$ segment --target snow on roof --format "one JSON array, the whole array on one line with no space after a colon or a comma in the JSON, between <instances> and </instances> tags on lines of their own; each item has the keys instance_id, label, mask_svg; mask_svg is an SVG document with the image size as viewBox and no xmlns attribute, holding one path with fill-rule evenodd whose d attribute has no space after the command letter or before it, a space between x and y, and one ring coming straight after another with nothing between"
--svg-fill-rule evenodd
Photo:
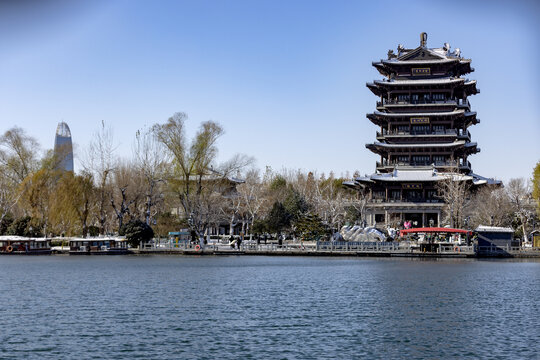
<instances>
[{"instance_id":1,"label":"snow on roof","mask_svg":"<svg viewBox=\"0 0 540 360\"><path fill-rule=\"evenodd\" d=\"M376 181L393 182L407 181L414 182L439 181L447 179L451 177L455 180L467 181L472 180L474 185L481 185L485 184L494 185L501 185L502 181L484 177L473 173L466 175L459 173L438 172L436 169L424 169L402 170L396 169L390 173L376 173L353 179L357 182L372 183ZM349 181L343 184L350 186L357 185L353 182Z\"/></svg>"},{"instance_id":2,"label":"snow on roof","mask_svg":"<svg viewBox=\"0 0 540 360\"><path fill-rule=\"evenodd\" d=\"M397 85L395 86L404 85L411 85L434 84L448 84L453 83L464 82L467 80L463 78L438 78L436 79L428 79L406 80L401 80L395 79L389 80L375 80L374 83L384 85ZM467 84L476 83L476 79L471 81L467 82Z\"/></svg>"},{"instance_id":3,"label":"snow on roof","mask_svg":"<svg viewBox=\"0 0 540 360\"><path fill-rule=\"evenodd\" d=\"M462 109L458 109L460 110L456 110L449 112L443 112L421 113L387 113L378 111L374 111L374 115L389 117L393 117L400 118L404 117L421 116L449 116L461 114L463 114L466 112Z\"/></svg>"},{"instance_id":4,"label":"snow on roof","mask_svg":"<svg viewBox=\"0 0 540 360\"><path fill-rule=\"evenodd\" d=\"M464 145L468 147L473 147L478 144L475 142L466 143L464 139L459 141L456 141L448 143L439 143L407 144L390 144L378 142L374 142L372 145L381 147L386 148L421 148L442 147L453 147L460 146ZM372 144L367 144L370 145Z\"/></svg>"},{"instance_id":5,"label":"snow on roof","mask_svg":"<svg viewBox=\"0 0 540 360\"><path fill-rule=\"evenodd\" d=\"M27 241L29 240L38 241L42 241L51 240L48 238L28 237L13 235L2 235L4 236L0 236L0 241L19 241L23 240Z\"/></svg>"},{"instance_id":6,"label":"snow on roof","mask_svg":"<svg viewBox=\"0 0 540 360\"><path fill-rule=\"evenodd\" d=\"M399 60L395 58L387 60L383 59L382 59L380 63L389 64L427 64L435 62L440 63L446 63L460 61L460 59L456 58L439 59L435 59L413 60Z\"/></svg>"},{"instance_id":7,"label":"snow on roof","mask_svg":"<svg viewBox=\"0 0 540 360\"><path fill-rule=\"evenodd\" d=\"M502 185L502 181L491 178L487 178L479 175L477 174L472 173L471 175L474 179L473 180L473 184L476 185L481 185L485 184L492 185L498 185L498 186Z\"/></svg>"},{"instance_id":8,"label":"snow on roof","mask_svg":"<svg viewBox=\"0 0 540 360\"><path fill-rule=\"evenodd\" d=\"M456 180L472 180L473 178L467 175L452 173L441 173L433 169L400 170L396 169L390 173L384 173L378 174L376 173L366 177L360 177L354 180L368 182L376 181L394 181L398 182L405 181L417 182L428 181L440 181L452 177Z\"/></svg>"},{"instance_id":9,"label":"snow on roof","mask_svg":"<svg viewBox=\"0 0 540 360\"><path fill-rule=\"evenodd\" d=\"M480 225L474 230L477 232L499 232L512 233L514 232L512 228L504 227L497 227Z\"/></svg>"},{"instance_id":10,"label":"snow on roof","mask_svg":"<svg viewBox=\"0 0 540 360\"><path fill-rule=\"evenodd\" d=\"M95 241L126 241L128 240L124 237L120 236L100 236L96 237L89 237L85 238L79 237L74 237L64 238L65 240L74 241L86 241L90 242Z\"/></svg>"}]
</instances>

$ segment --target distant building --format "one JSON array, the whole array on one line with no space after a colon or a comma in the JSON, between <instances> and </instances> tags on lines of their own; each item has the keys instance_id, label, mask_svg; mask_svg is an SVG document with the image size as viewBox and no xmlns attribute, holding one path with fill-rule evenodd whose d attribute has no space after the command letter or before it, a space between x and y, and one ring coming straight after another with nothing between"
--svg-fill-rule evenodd
<instances>
[{"instance_id":1,"label":"distant building","mask_svg":"<svg viewBox=\"0 0 540 360\"><path fill-rule=\"evenodd\" d=\"M74 171L73 158L73 153L71 133L68 125L64 122L60 122L57 127L55 138L54 150L54 154L57 160L57 168L62 170L69 171Z\"/></svg>"},{"instance_id":2,"label":"distant building","mask_svg":"<svg viewBox=\"0 0 540 360\"><path fill-rule=\"evenodd\" d=\"M459 181L467 181L473 186L501 183L473 173L468 157L480 151L476 142L471 141L470 127L480 122L475 111L471 111L468 96L477 94L476 80L469 80L463 76L475 70L471 66L471 60L463 58L459 49L452 50L447 42L440 48L427 48L427 34L422 32L419 46L410 50L399 45L396 53L390 49L387 59L383 59L372 64L385 79L368 83L367 87L379 98L375 112L367 114L367 118L379 128L375 142L365 146L381 158L376 164L376 173L354 179L344 184L365 192L368 197L365 222L369 225L398 226L406 221L411 222L413 227L440 226L444 203L437 193L437 183L450 177Z\"/></svg>"}]
</instances>

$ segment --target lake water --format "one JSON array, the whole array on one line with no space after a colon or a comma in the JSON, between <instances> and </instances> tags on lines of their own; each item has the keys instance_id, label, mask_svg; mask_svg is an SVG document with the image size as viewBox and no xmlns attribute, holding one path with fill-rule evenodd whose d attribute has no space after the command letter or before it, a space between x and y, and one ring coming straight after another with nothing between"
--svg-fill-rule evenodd
<instances>
[{"instance_id":1,"label":"lake water","mask_svg":"<svg viewBox=\"0 0 540 360\"><path fill-rule=\"evenodd\" d=\"M265 257L95 256L0 256L0 359L255 359L368 359L485 358L538 359L540 347L540 261L507 261L338 258Z\"/></svg>"}]
</instances>

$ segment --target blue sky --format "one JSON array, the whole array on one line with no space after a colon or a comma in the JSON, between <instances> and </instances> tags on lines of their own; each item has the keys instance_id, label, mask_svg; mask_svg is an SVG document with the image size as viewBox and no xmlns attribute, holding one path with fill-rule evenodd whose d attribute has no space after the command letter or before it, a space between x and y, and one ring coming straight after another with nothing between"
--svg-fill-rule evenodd
<instances>
[{"instance_id":1,"label":"blue sky","mask_svg":"<svg viewBox=\"0 0 540 360\"><path fill-rule=\"evenodd\" d=\"M76 2L67 1L8 1L0 4L0 133L17 124L39 140L43 148L52 148L57 122L64 120L69 124L77 152L83 150L103 120L112 126L118 143L117 156L130 157L135 131L165 120L175 112L182 111L189 115L188 128L193 132L201 121L212 119L222 124L226 132L219 142L221 161L238 152L255 157L257 167L288 168L350 174L357 170L363 174L374 172L377 156L365 148L366 143L375 141L376 127L364 117L366 113L374 111L377 98L366 88L365 83L381 77L371 64L401 43L407 47L417 47L421 31L428 32L428 46L439 47L445 42L461 49L463 56L472 59L475 70L468 78L477 80L481 93L470 98L473 110L478 112L481 123L471 128L473 140L478 142L482 152L469 158L476 173L506 181L513 177L530 177L535 163L540 159L540 71L538 65L540 7L532 1L365 1L130 1L124 0Z\"/></svg>"}]
</instances>

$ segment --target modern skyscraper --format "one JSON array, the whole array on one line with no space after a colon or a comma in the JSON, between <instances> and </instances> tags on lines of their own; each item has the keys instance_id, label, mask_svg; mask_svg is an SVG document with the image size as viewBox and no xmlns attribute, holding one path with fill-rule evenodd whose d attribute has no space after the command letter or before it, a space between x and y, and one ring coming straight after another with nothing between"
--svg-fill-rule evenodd
<instances>
[{"instance_id":1,"label":"modern skyscraper","mask_svg":"<svg viewBox=\"0 0 540 360\"><path fill-rule=\"evenodd\" d=\"M57 160L57 168L62 170L69 171L74 171L73 158L73 152L71 134L69 127L65 122L60 122L57 127L55 139L54 150L54 154Z\"/></svg>"}]
</instances>

